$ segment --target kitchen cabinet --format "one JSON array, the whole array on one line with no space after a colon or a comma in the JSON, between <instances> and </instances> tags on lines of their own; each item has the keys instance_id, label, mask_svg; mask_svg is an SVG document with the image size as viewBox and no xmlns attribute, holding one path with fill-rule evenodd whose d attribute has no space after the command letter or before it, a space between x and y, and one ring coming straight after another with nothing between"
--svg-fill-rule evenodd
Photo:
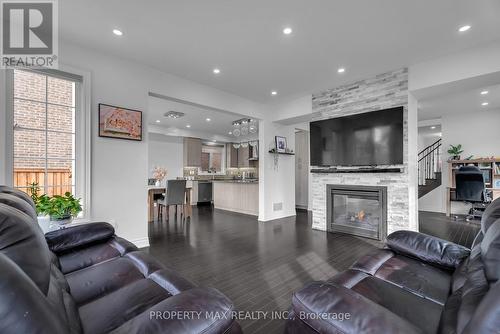
<instances>
[{"instance_id":1,"label":"kitchen cabinet","mask_svg":"<svg viewBox=\"0 0 500 334\"><path fill-rule=\"evenodd\" d=\"M202 145L202 140L198 138L184 137L184 145L183 149L184 163L184 167L201 167Z\"/></svg>"},{"instance_id":2,"label":"kitchen cabinet","mask_svg":"<svg viewBox=\"0 0 500 334\"><path fill-rule=\"evenodd\" d=\"M249 161L250 155L249 146L245 147L240 146L238 149L238 166L239 168L250 167L250 163Z\"/></svg>"},{"instance_id":3,"label":"kitchen cabinet","mask_svg":"<svg viewBox=\"0 0 500 334\"><path fill-rule=\"evenodd\" d=\"M254 146L249 145L249 157L250 161L258 161L259 159L259 155L258 150L259 146L258 144Z\"/></svg>"},{"instance_id":4,"label":"kitchen cabinet","mask_svg":"<svg viewBox=\"0 0 500 334\"><path fill-rule=\"evenodd\" d=\"M247 183L243 182L213 181L213 199L215 208L235 212L258 216L259 210L259 187L258 182Z\"/></svg>"},{"instance_id":5,"label":"kitchen cabinet","mask_svg":"<svg viewBox=\"0 0 500 334\"><path fill-rule=\"evenodd\" d=\"M226 144L226 166L230 168L238 168L238 149L234 148L233 143L230 143Z\"/></svg>"}]
</instances>

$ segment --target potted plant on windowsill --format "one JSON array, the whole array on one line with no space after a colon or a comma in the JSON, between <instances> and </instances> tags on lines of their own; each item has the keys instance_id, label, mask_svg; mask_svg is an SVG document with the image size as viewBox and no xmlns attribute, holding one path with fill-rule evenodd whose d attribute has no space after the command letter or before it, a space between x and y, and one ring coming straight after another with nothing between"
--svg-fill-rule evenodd
<instances>
[{"instance_id":1,"label":"potted plant on windowsill","mask_svg":"<svg viewBox=\"0 0 500 334\"><path fill-rule=\"evenodd\" d=\"M451 160L460 160L460 154L463 153L462 146L463 145L459 144L455 146L454 145L450 145L450 147L447 152L451 155Z\"/></svg>"},{"instance_id":2,"label":"potted plant on windowsill","mask_svg":"<svg viewBox=\"0 0 500 334\"><path fill-rule=\"evenodd\" d=\"M49 227L51 221L62 225L70 223L82 210L80 199L74 198L68 191L63 196L57 195L50 197L45 194L39 195L40 189L37 183L31 183L29 189L30 193L36 208L39 223L42 227L42 229Z\"/></svg>"},{"instance_id":3,"label":"potted plant on windowsill","mask_svg":"<svg viewBox=\"0 0 500 334\"><path fill-rule=\"evenodd\" d=\"M38 183L34 182L29 185L29 192L32 199L34 203L36 208L37 218L39 224L43 230L48 230L50 223L50 218L47 212L49 205L49 197L44 194L39 196L40 188Z\"/></svg>"},{"instance_id":4,"label":"potted plant on windowsill","mask_svg":"<svg viewBox=\"0 0 500 334\"><path fill-rule=\"evenodd\" d=\"M47 214L50 216L50 220L56 222L61 225L71 223L74 218L83 210L80 203L80 199L75 198L71 193L67 192L63 196L55 195L48 200L48 204L46 210Z\"/></svg>"}]
</instances>

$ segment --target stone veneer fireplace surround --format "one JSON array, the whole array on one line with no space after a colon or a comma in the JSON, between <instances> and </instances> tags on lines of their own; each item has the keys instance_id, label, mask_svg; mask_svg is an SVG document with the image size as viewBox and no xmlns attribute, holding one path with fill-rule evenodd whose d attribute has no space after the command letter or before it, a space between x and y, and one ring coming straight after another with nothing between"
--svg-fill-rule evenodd
<instances>
[{"instance_id":1,"label":"stone veneer fireplace surround","mask_svg":"<svg viewBox=\"0 0 500 334\"><path fill-rule=\"evenodd\" d=\"M315 166L311 166L313 228L327 231L327 184L387 187L387 234L403 229L410 230L418 230L417 222L410 224L410 211L409 204L410 180L408 170L408 70L405 68L378 75L372 78L313 94L312 99L314 121L403 106L404 110L404 129L403 164L394 166L376 166L378 171L373 173L360 167L349 167L344 174L342 166L334 166L335 170ZM379 171L386 168L388 172ZM359 168L359 172L352 171Z\"/></svg>"}]
</instances>

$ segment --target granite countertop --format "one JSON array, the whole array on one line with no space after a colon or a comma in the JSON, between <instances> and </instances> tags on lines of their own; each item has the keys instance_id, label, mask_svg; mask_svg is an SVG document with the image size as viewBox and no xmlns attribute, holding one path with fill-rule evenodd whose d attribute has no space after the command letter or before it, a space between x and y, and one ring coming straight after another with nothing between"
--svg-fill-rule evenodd
<instances>
[{"instance_id":1,"label":"granite countertop","mask_svg":"<svg viewBox=\"0 0 500 334\"><path fill-rule=\"evenodd\" d=\"M212 182L217 182L234 183L241 183L250 184L254 184L258 183L258 179L244 179L246 180L238 179L225 179L223 180L212 180Z\"/></svg>"}]
</instances>

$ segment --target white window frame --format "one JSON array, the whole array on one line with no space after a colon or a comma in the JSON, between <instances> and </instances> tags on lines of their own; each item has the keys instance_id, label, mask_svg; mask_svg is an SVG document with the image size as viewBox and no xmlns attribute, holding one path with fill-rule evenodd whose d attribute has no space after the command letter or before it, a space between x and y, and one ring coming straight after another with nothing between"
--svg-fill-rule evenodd
<instances>
[{"instance_id":1,"label":"white window frame","mask_svg":"<svg viewBox=\"0 0 500 334\"><path fill-rule=\"evenodd\" d=\"M75 109L79 111L75 113L75 168L76 172L75 187L75 197L81 198L83 209L81 217L85 219L89 219L91 215L91 123L92 118L91 115L91 77L90 72L78 69L73 67L60 64L58 70L66 73L76 75L82 77L82 82L75 84ZM14 145L13 141L14 135L14 70L6 70L6 152L6 184L13 187L13 165Z\"/></svg>"}]
</instances>

